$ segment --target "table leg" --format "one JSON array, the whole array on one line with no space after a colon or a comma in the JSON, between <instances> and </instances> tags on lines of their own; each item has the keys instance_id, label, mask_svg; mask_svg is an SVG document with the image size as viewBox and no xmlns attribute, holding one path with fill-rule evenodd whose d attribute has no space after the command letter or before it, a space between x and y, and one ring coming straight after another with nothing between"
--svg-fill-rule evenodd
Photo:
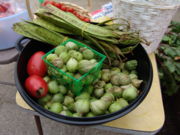
<instances>
[{"instance_id":1,"label":"table leg","mask_svg":"<svg viewBox=\"0 0 180 135\"><path fill-rule=\"evenodd\" d=\"M41 124L40 117L36 115L34 115L35 120L38 131L39 135L43 135L42 125Z\"/></svg>"}]
</instances>

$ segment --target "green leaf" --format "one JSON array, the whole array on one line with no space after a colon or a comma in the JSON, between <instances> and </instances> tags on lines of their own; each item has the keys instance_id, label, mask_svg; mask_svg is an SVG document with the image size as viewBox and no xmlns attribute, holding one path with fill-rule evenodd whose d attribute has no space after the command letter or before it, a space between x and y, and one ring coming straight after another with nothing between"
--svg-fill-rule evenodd
<instances>
[{"instance_id":1,"label":"green leaf","mask_svg":"<svg viewBox=\"0 0 180 135\"><path fill-rule=\"evenodd\" d=\"M169 42L171 39L169 36L165 35L164 36L162 39L163 42Z\"/></svg>"},{"instance_id":2,"label":"green leaf","mask_svg":"<svg viewBox=\"0 0 180 135\"><path fill-rule=\"evenodd\" d=\"M165 89L164 91L166 94L170 96L174 94L178 91L178 85L177 85L174 77L173 74L170 73L165 65L162 65L161 67L163 71L164 75L164 77L161 82Z\"/></svg>"},{"instance_id":3,"label":"green leaf","mask_svg":"<svg viewBox=\"0 0 180 135\"><path fill-rule=\"evenodd\" d=\"M174 72L176 68L172 60L166 60L164 63L164 64L167 68L169 71L169 72L173 73Z\"/></svg>"},{"instance_id":4,"label":"green leaf","mask_svg":"<svg viewBox=\"0 0 180 135\"><path fill-rule=\"evenodd\" d=\"M176 56L176 52L175 51L172 47L167 47L169 48L165 48L164 51L165 54L173 58Z\"/></svg>"}]
</instances>

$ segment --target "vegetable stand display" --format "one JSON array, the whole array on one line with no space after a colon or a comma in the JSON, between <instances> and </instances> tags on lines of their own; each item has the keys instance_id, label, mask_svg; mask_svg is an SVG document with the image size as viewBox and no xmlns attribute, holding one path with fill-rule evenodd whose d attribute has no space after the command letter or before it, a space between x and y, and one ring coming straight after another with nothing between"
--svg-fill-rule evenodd
<instances>
[{"instance_id":1,"label":"vegetable stand display","mask_svg":"<svg viewBox=\"0 0 180 135\"><path fill-rule=\"evenodd\" d=\"M125 116L123 117L108 123L102 125L94 126L93 127L98 129L107 130L124 134L135 134L142 135L140 134L147 135L154 134L158 132L162 127L164 123L165 118L164 116L164 112L162 100L160 87L158 75L156 62L154 54L149 55L149 56L151 60L153 68L153 80L151 88L149 93L143 102L134 110ZM35 115L39 115L39 113L35 112L23 99L19 93L18 91L16 94L16 101L17 105L21 107L24 110L29 112Z\"/></svg>"},{"instance_id":2,"label":"vegetable stand display","mask_svg":"<svg viewBox=\"0 0 180 135\"><path fill-rule=\"evenodd\" d=\"M42 4L42 8L37 11L33 16L32 21L25 21L17 23L13 26L14 31L31 39L26 45L20 54L17 63L15 74L15 79L18 90L23 98L34 110L51 119L68 124L81 125L96 125L109 122L121 117L127 114L136 108L145 98L149 92L151 86L153 74L151 63L145 51L139 43L149 43L140 37L138 32L130 30L129 23L122 24L110 23L114 19L98 23L94 23L85 15L78 12L80 10L66 4L52 1L47 1ZM34 63L32 59L41 51L47 54L42 57L35 57L41 63L45 62L42 66L46 63L48 68L43 68L44 73L37 72L38 68L29 70L29 67L33 67ZM52 50L53 46L56 46L61 45ZM119 29L120 25L124 28Z\"/></svg>"}]
</instances>

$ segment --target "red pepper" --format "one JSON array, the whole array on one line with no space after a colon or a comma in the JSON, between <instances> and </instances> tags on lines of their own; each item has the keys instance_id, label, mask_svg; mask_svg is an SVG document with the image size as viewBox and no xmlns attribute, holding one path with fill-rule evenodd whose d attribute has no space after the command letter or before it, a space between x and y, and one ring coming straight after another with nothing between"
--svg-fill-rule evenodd
<instances>
[{"instance_id":1,"label":"red pepper","mask_svg":"<svg viewBox=\"0 0 180 135\"><path fill-rule=\"evenodd\" d=\"M46 95L48 92L48 87L47 83L43 80L43 78L37 75L32 75L28 77L25 81L25 87L27 91L32 97L36 98L40 98L46 96Z\"/></svg>"},{"instance_id":2,"label":"red pepper","mask_svg":"<svg viewBox=\"0 0 180 135\"><path fill-rule=\"evenodd\" d=\"M45 53L41 51L37 51L39 52L34 53L30 58L27 65L27 73L30 75L34 75L32 74L38 75L42 77L46 74L47 70L46 64L45 63L42 59L42 57Z\"/></svg>"}]
</instances>

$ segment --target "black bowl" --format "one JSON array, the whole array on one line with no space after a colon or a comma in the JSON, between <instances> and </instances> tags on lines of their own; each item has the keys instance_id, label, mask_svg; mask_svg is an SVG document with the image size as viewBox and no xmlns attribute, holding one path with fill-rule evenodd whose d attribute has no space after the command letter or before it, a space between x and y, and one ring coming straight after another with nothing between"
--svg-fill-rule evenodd
<instances>
[{"instance_id":1,"label":"black bowl","mask_svg":"<svg viewBox=\"0 0 180 135\"><path fill-rule=\"evenodd\" d=\"M35 111L39 112L42 115L53 120L54 120L68 124L79 125L94 125L108 122L114 120L123 116L127 114L137 107L144 99L148 93L150 89L152 81L153 74L152 67L151 63L147 54L143 47L140 45L133 51L133 55L126 56L130 59L134 59L138 60L138 68L137 66L138 74L139 78L143 80L143 84L141 86L141 90L140 94L130 105L123 109L114 113L108 114L103 115L90 118L79 118L69 117L58 114L53 113L45 109L39 105L36 101L36 100L29 96L25 89L24 84L25 80L28 76L26 69L27 63L31 55L35 53L37 51L41 51L48 52L51 48L52 50L53 46L33 40L31 40L27 42L24 48L19 46L18 47L21 51L19 56L17 62L15 73L15 78L16 86L19 92L28 105L32 107ZM20 45L20 41L19 43L16 45Z\"/></svg>"}]
</instances>

